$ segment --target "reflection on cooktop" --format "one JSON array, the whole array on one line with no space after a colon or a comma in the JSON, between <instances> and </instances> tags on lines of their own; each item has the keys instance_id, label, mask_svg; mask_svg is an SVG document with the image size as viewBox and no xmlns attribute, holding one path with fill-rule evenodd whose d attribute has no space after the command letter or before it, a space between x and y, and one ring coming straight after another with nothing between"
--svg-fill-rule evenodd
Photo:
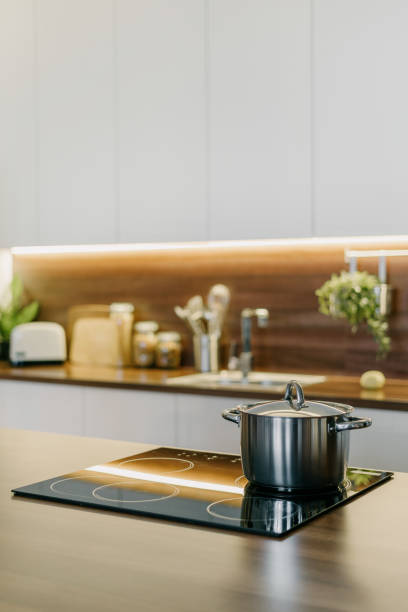
<instances>
[{"instance_id":1,"label":"reflection on cooktop","mask_svg":"<svg viewBox=\"0 0 408 612\"><path fill-rule=\"evenodd\" d=\"M316 495L289 496L277 495L250 485L242 473L240 457L236 455L159 447L153 450L87 468L76 472L12 490L18 495L108 510L137 514L176 521L248 532L270 536L280 536L391 477L391 472L353 468L347 470L347 479L337 491Z\"/></svg>"}]
</instances>

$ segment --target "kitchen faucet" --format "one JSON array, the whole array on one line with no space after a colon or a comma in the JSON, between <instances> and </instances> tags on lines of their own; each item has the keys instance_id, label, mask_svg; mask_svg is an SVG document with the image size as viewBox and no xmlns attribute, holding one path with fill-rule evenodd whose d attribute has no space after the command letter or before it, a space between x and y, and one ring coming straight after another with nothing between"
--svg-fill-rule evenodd
<instances>
[{"instance_id":1,"label":"kitchen faucet","mask_svg":"<svg viewBox=\"0 0 408 612\"><path fill-rule=\"evenodd\" d=\"M258 326L263 328L268 325L269 315L269 311L264 308L258 308L254 309L250 308L244 308L241 313L241 325L242 351L240 357L240 367L242 374L242 380L244 383L248 381L248 376L252 367L251 333L251 329L252 317L256 315Z\"/></svg>"}]
</instances>

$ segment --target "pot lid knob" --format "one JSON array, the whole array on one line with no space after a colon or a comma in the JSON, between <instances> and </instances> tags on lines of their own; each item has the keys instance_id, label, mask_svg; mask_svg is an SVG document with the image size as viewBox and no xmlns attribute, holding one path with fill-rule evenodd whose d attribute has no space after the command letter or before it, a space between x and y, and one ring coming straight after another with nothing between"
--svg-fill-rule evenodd
<instances>
[{"instance_id":1,"label":"pot lid knob","mask_svg":"<svg viewBox=\"0 0 408 612\"><path fill-rule=\"evenodd\" d=\"M290 402L291 405L293 405L293 399L292 394L294 388L296 392L296 405L295 410L301 410L305 405L304 395L302 387L297 381L293 380L288 382L285 393L284 399Z\"/></svg>"}]
</instances>

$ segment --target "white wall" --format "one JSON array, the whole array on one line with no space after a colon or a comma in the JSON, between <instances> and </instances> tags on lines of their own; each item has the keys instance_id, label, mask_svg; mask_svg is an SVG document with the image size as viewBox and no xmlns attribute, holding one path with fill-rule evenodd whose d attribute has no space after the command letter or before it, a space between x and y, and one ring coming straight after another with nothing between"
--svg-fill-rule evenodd
<instances>
[{"instance_id":1,"label":"white wall","mask_svg":"<svg viewBox=\"0 0 408 612\"><path fill-rule=\"evenodd\" d=\"M404 77L408 43L408 2L402 0L133 0L0 0L0 248L8 245L226 239L323 235L404 233L408 187L404 148L408 134L408 83Z\"/></svg>"}]
</instances>

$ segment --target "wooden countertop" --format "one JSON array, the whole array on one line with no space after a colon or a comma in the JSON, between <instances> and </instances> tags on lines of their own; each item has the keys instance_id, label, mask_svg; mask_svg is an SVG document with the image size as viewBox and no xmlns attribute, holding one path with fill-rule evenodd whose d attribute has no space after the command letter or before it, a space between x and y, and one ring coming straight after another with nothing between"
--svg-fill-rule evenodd
<instances>
[{"instance_id":1,"label":"wooden countertop","mask_svg":"<svg viewBox=\"0 0 408 612\"><path fill-rule=\"evenodd\" d=\"M247 612L254 609L258 612L361 611L380 612L405 610L407 593L406 562L408 555L408 474L396 473L394 479L313 521L284 538L275 539L181 524L16 497L10 495L10 489L108 460L125 456L150 446L131 443L0 429L0 449L2 468L0 472L0 610L41 612L137 610L141 612L156 612L162 609L180 612Z\"/></svg>"},{"instance_id":2,"label":"wooden countertop","mask_svg":"<svg viewBox=\"0 0 408 612\"><path fill-rule=\"evenodd\" d=\"M195 373L193 368L183 368L176 370L141 369L131 368L119 369L84 366L75 366L68 363L62 366L11 367L5 362L0 362L0 379L105 387L182 393L260 399L280 399L282 394L267 390L239 390L227 388L204 388L191 385L177 384L167 385L169 378ZM370 391L360 388L359 377L329 375L324 383L307 386L305 393L309 399L323 399L345 403L360 407L408 411L408 380L388 379L384 388L378 391Z\"/></svg>"}]
</instances>

